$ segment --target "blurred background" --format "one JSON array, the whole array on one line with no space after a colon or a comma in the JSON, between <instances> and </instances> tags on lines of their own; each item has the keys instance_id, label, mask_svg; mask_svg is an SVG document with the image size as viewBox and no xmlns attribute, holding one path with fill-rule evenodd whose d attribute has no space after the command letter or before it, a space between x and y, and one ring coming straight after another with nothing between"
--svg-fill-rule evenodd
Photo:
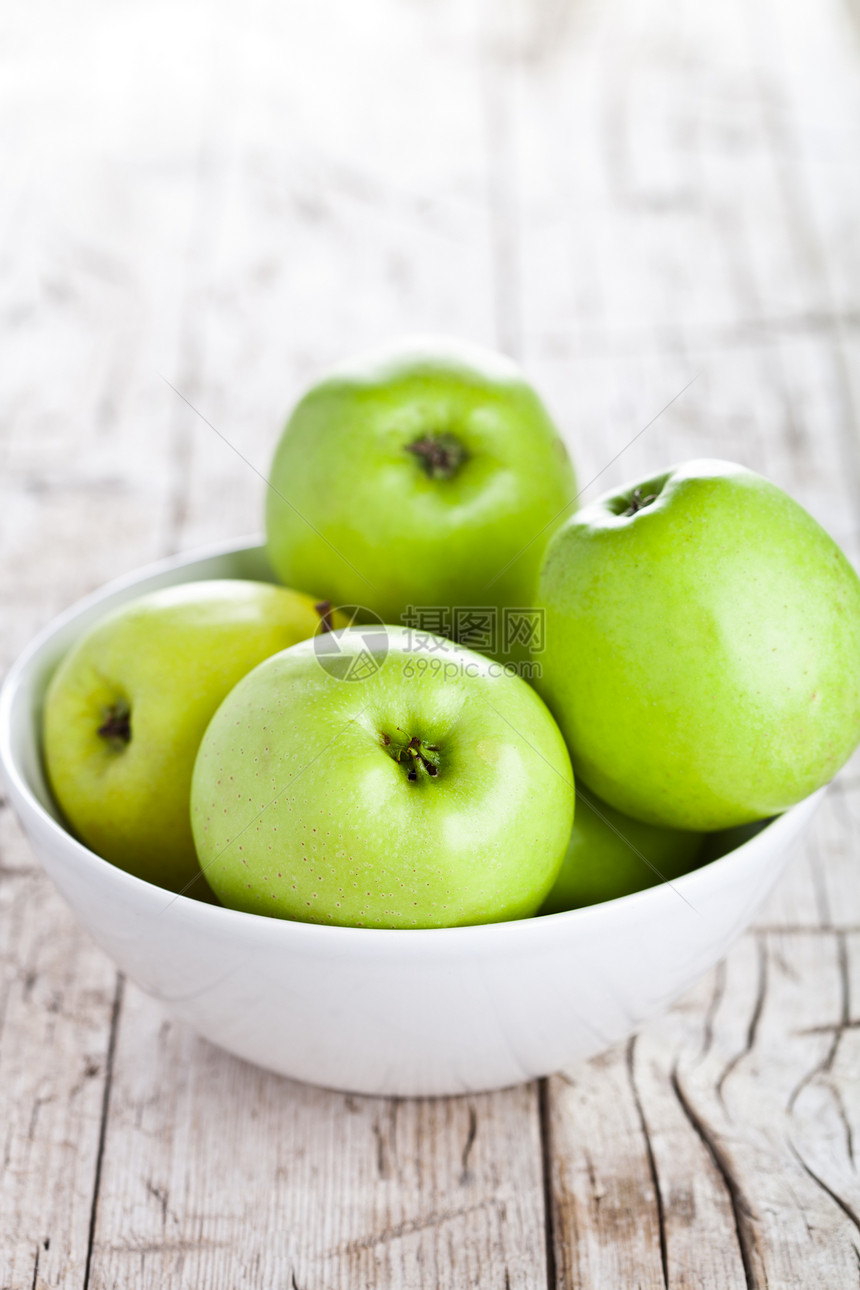
<instances>
[{"instance_id":1,"label":"blurred background","mask_svg":"<svg viewBox=\"0 0 860 1290\"><path fill-rule=\"evenodd\" d=\"M53 614L106 580L163 555L261 529L265 473L284 419L301 388L329 364L386 338L420 330L456 334L501 348L521 361L553 411L575 458L585 497L692 455L732 457L770 476L806 505L858 562L860 527L860 0L122 0L5 0L0 18L0 673ZM422 1103L360 1101L277 1080L209 1048L116 974L54 892L0 796L0 1283L12 1286L287 1285L295 1287L544 1285L584 1285L856 1286L860 902L855 847L860 821L856 763L833 785L807 843L757 925L720 968L630 1046L550 1081L483 1098Z\"/></svg>"},{"instance_id":2,"label":"blurred background","mask_svg":"<svg viewBox=\"0 0 860 1290\"><path fill-rule=\"evenodd\" d=\"M354 0L58 4L6 4L0 23L0 433L2 437L2 537L15 648L58 607L111 576L165 553L260 528L263 484L203 418L264 473L285 415L302 386L330 362L398 333L433 330L467 336L501 348L521 360L556 414L586 484L653 420L586 496L684 455L738 458L789 488L856 554L858 339L860 319L860 11L855 0L731 0L714 6L687 0Z\"/></svg>"}]
</instances>

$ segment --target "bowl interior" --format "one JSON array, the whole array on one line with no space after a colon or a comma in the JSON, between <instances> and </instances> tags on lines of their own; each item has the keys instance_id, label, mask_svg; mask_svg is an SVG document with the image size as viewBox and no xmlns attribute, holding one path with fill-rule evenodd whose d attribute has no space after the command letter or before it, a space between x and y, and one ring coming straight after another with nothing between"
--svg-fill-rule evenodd
<instances>
[{"instance_id":1,"label":"bowl interior","mask_svg":"<svg viewBox=\"0 0 860 1290\"><path fill-rule=\"evenodd\" d=\"M73 607L48 626L13 666L0 693L0 759L15 807L46 870L85 928L128 976L209 1040L260 1066L313 1083L378 1095L437 1095L498 1088L551 1072L609 1047L667 1005L714 963L747 924L784 865L790 844L814 811L821 791L769 823L709 841L704 864L679 879L597 905L515 922L404 931L329 926L262 917L171 894L104 861L75 840L65 828L46 785L40 750L41 713L46 686L55 667L76 638L107 612L142 593L184 581L230 577L275 581L259 539L177 557L118 580Z\"/></svg>"},{"instance_id":2,"label":"bowl interior","mask_svg":"<svg viewBox=\"0 0 860 1290\"><path fill-rule=\"evenodd\" d=\"M49 680L63 656L77 639L106 614L130 600L160 588L194 580L233 578L277 582L261 538L222 543L205 551L175 556L117 579L69 608L39 634L10 670L0 695L0 763L19 792L34 799L55 824L67 832L67 827L47 785L42 761L40 734L44 697ZM682 882L742 847L775 823L778 817L707 836L699 864L678 882ZM541 920L583 916L585 909L541 916ZM123 878L147 888L152 885L125 873ZM619 899L627 902L646 893L634 893ZM100 866L109 863L89 853Z\"/></svg>"}]
</instances>

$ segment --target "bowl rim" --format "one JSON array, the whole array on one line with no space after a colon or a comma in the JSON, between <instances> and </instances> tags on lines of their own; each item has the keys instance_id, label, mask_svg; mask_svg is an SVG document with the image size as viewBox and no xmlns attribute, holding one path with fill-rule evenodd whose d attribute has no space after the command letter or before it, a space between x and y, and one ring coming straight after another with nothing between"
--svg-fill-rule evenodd
<instances>
[{"instance_id":1,"label":"bowl rim","mask_svg":"<svg viewBox=\"0 0 860 1290\"><path fill-rule=\"evenodd\" d=\"M136 892L154 912L156 899L163 905L162 913L173 907L186 920L241 927L265 938L296 936L320 941L321 947L357 939L364 948L399 946L465 948L465 942L479 938L488 946L500 938L516 937L524 942L595 918L595 911L630 910L664 899L667 886L698 916L693 898L698 887L706 885L717 869L740 868L767 836L769 849L788 842L814 812L827 789L827 784L766 823L758 833L734 849L672 880L605 901L560 912L497 922L437 928L368 928L302 921L232 909L171 892L114 865L87 847L50 815L38 800L12 750L12 714L16 696L28 672L56 636L79 617L118 593L130 591L142 582L211 559L266 548L260 533L209 544L161 558L106 582L53 617L22 650L8 670L0 688L0 765L14 805L33 816L51 834L64 857L91 871L94 878L110 881L132 898Z\"/></svg>"}]
</instances>

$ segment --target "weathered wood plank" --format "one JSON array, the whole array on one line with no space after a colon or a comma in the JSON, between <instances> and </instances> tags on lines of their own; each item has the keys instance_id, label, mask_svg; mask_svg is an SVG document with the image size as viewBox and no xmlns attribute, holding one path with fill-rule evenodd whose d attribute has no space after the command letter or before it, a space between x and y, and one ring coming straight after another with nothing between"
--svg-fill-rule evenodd
<instances>
[{"instance_id":1,"label":"weathered wood plank","mask_svg":"<svg viewBox=\"0 0 860 1290\"><path fill-rule=\"evenodd\" d=\"M243 54L254 35L228 31L234 46L218 72L219 107L206 127L197 206L207 214L189 259L179 333L185 340L167 377L234 446L235 453L165 385L157 406L173 427L171 542L182 546L259 527L263 485L238 454L264 472L289 400L316 368L398 331L421 326L492 338L493 313L482 107L472 88L476 54L452 4L431 14L379 3L371 20L346 4L322 5L294 45L295 17L272 13L273 33L284 34L284 65L266 81L267 114L253 107L259 66ZM179 1286L435 1286L492 1285L531 1288L545 1283L543 1192L536 1087L469 1100L413 1103L356 1099L290 1084L233 1061L166 1021L159 1008L128 988L117 1036L91 1264L90 1286L167 1283ZM391 110L378 120L370 101L327 123L323 140L290 115L295 97L315 99L321 62L338 83L383 85ZM446 48L445 102L440 112L433 67L413 57L438 42ZM408 129L395 105L401 92L412 106ZM331 26L342 29L342 49L331 51ZM223 129L230 104L243 108Z\"/></svg>"},{"instance_id":2,"label":"weathered wood plank","mask_svg":"<svg viewBox=\"0 0 860 1290\"><path fill-rule=\"evenodd\" d=\"M667 6L656 2L556 9L550 37L520 44L513 85L519 178L523 356L552 397L575 443L585 482L622 451L588 495L661 462L697 455L728 456L765 472L797 495L856 557L859 513L854 455L857 427L839 346L852 326L833 251L853 236L843 223L857 184L846 107L860 93L860 63L843 38L844 14L795 6ZM558 1285L783 1286L854 1283L857 1203L852 1158L858 1070L843 980L855 973L853 934L826 929L858 926L853 826L858 800L855 770L839 781L760 923L777 930L745 939L723 966L634 1044L548 1084ZM817 87L824 76L840 83L826 88L828 163L821 158ZM633 436L698 372L694 386L638 439ZM796 153L790 128L801 122L805 151ZM770 22L780 27L781 57L770 46ZM522 31L539 19L523 4ZM625 1187L637 1197L615 1215ZM814 76L804 52L812 41Z\"/></svg>"},{"instance_id":3,"label":"weathered wood plank","mask_svg":"<svg viewBox=\"0 0 860 1290\"><path fill-rule=\"evenodd\" d=\"M163 373L262 470L289 399L319 366L398 330L452 328L519 352L550 397L589 482L695 376L697 381L597 481L589 494L662 461L709 453L741 459L786 484L856 555L860 531L855 409L858 403L856 106L860 96L854 10L833 0L817 6L573 3L474 7L329 0L311 10L214 8L204 56L193 10L164 11L137 5L112 18L96 3L9 47L24 75L5 80L20 139L41 137L41 168L32 178L30 149L2 142L5 180L28 194L3 226L0 273L9 297L0 403L4 440L2 596L8 658L49 614L87 588L163 550L257 528L262 484L160 380ZM548 1083L541 1118L534 1088L469 1101L400 1103L344 1098L272 1078L223 1056L173 1024L131 987L119 1003L113 970L82 938L33 866L7 811L0 813L0 1089L6 1165L0 1185L0 1284L68 1286L89 1285L524 1286L546 1283L539 1122L549 1151L554 1266L559 1285L782 1286L855 1284L859 1204L856 1177L860 899L853 848L860 784L855 768L840 779L760 924L719 970L629 1047ZM50 138L39 130L45 104L57 108Z\"/></svg>"},{"instance_id":4,"label":"weathered wood plank","mask_svg":"<svg viewBox=\"0 0 860 1290\"><path fill-rule=\"evenodd\" d=\"M19 39L2 42L5 121L15 120L15 132L0 139L5 191L18 197L3 232L0 268L4 306L2 321L0 528L3 669L50 616L102 582L164 552L170 428L151 412L153 372L175 348L174 320L193 186L186 177L150 188L115 148L116 115L108 109L112 88L101 77L91 8L66 29L58 14L48 33L14 21ZM109 1067L119 1002L115 968L87 940L36 864L5 804L0 809L0 1121L3 1151L0 1179L0 1285L17 1288L84 1287L87 1272ZM45 135L41 118L59 94L53 132Z\"/></svg>"},{"instance_id":5,"label":"weathered wood plank","mask_svg":"<svg viewBox=\"0 0 860 1290\"><path fill-rule=\"evenodd\" d=\"M220 1287L296 1285L305 1290L315 1287L512 1285L526 1288L542 1283L542 1191L535 1089L527 1085L506 1095L407 1102L349 1097L295 1084L231 1059L165 1018L161 1008L130 987L118 1035L91 1284L94 1288L128 1284Z\"/></svg>"},{"instance_id":6,"label":"weathered wood plank","mask_svg":"<svg viewBox=\"0 0 860 1290\"><path fill-rule=\"evenodd\" d=\"M54 1286L68 1276L68 1284L82 1285L86 1262L115 982L113 967L88 943L49 884L35 868L7 807L0 809L0 1136L0 1283L4 1286Z\"/></svg>"},{"instance_id":7,"label":"weathered wood plank","mask_svg":"<svg viewBox=\"0 0 860 1290\"><path fill-rule=\"evenodd\" d=\"M648 1025L633 1045L550 1081L557 1259L561 1285L600 1285L623 1272L634 1283L659 1285L661 1248L668 1286L795 1286L816 1278L833 1285L850 1285L856 1273L858 1199L854 1154L858 1129L856 1020L852 1011L857 985L857 933L775 926L767 913L769 931L745 937L720 968L685 997L668 1015ZM610 1222L600 1206L618 1204L619 1179L638 1179L639 1203L628 1207L627 1221Z\"/></svg>"},{"instance_id":8,"label":"weathered wood plank","mask_svg":"<svg viewBox=\"0 0 860 1290\"><path fill-rule=\"evenodd\" d=\"M624 1054L613 1051L549 1081L550 1122L547 1146L550 1152L553 1205L554 1255L559 1287L637 1285L644 1290L657 1290L665 1285L663 1260L661 1202L644 1133L641 1109Z\"/></svg>"},{"instance_id":9,"label":"weathered wood plank","mask_svg":"<svg viewBox=\"0 0 860 1290\"><path fill-rule=\"evenodd\" d=\"M796 1143L813 1130L815 1141L821 1142L820 1130L814 1128L806 1089L813 1088L812 1102L832 1074L831 1048L844 1006L840 952L832 937L767 933L756 949L749 940L727 962L726 993L712 1021L713 1040L704 1059L697 1064L680 1053L675 1088L693 1126L712 1151L732 1199L749 1279L754 1286L799 1284L804 1281L848 1286L856 1275L856 1225L813 1178ZM730 1005L734 1011L724 1041L722 1020ZM746 1036L735 1034L745 1004Z\"/></svg>"}]
</instances>

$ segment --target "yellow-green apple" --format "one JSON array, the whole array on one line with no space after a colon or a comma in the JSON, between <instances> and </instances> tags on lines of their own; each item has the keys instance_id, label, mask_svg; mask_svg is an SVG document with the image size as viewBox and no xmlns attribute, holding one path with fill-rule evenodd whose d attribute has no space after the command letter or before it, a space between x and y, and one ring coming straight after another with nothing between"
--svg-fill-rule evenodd
<instances>
[{"instance_id":1,"label":"yellow-green apple","mask_svg":"<svg viewBox=\"0 0 860 1290\"><path fill-rule=\"evenodd\" d=\"M753 472L728 462L698 459L607 494L572 517L550 541L543 564L537 601L546 613L546 643L539 686L567 741L576 774L616 809L651 823L702 831L718 830L780 812L830 780L860 740L860 580L840 548L806 510L777 486Z\"/></svg>"},{"instance_id":2,"label":"yellow-green apple","mask_svg":"<svg viewBox=\"0 0 860 1290\"><path fill-rule=\"evenodd\" d=\"M386 622L404 622L407 609L435 608L448 617L423 624L498 657L522 658L529 648L527 620L501 611L531 606L542 550L576 493L575 476L564 445L541 400L513 361L474 345L435 338L416 338L358 358L332 371L309 390L294 409L276 451L267 498L267 535L270 560L282 581L305 590L323 585L335 603L366 606ZM496 614L495 640L477 633L467 610L488 607Z\"/></svg>"},{"instance_id":3,"label":"yellow-green apple","mask_svg":"<svg viewBox=\"0 0 860 1290\"><path fill-rule=\"evenodd\" d=\"M68 653L52 678L45 701L43 734L44 760L54 796L77 837L102 857L142 878L178 892L196 878L190 894L201 894L202 887L191 832L189 798L193 763L206 726L223 699L241 677L268 656L315 633L328 606L317 607L311 597L265 583L234 580L215 580L183 584L154 592L131 601L97 623Z\"/></svg>"},{"instance_id":4,"label":"yellow-green apple","mask_svg":"<svg viewBox=\"0 0 860 1290\"><path fill-rule=\"evenodd\" d=\"M381 928L426 928L523 918L537 911L557 876L572 824L574 792L568 755L557 726L532 687L497 663L439 638L421 642L400 626L371 635L356 628L335 634L343 657L365 659L361 670L334 670L309 640L260 664L228 695L205 734L195 766L192 790L192 822L200 860L209 882L224 904L247 911L306 921Z\"/></svg>"},{"instance_id":5,"label":"yellow-green apple","mask_svg":"<svg viewBox=\"0 0 860 1290\"><path fill-rule=\"evenodd\" d=\"M559 875L540 912L546 915L617 898L677 878L695 866L702 851L703 836L698 833L664 828L633 819L599 799L579 781L576 788L576 804L573 828Z\"/></svg>"}]
</instances>

